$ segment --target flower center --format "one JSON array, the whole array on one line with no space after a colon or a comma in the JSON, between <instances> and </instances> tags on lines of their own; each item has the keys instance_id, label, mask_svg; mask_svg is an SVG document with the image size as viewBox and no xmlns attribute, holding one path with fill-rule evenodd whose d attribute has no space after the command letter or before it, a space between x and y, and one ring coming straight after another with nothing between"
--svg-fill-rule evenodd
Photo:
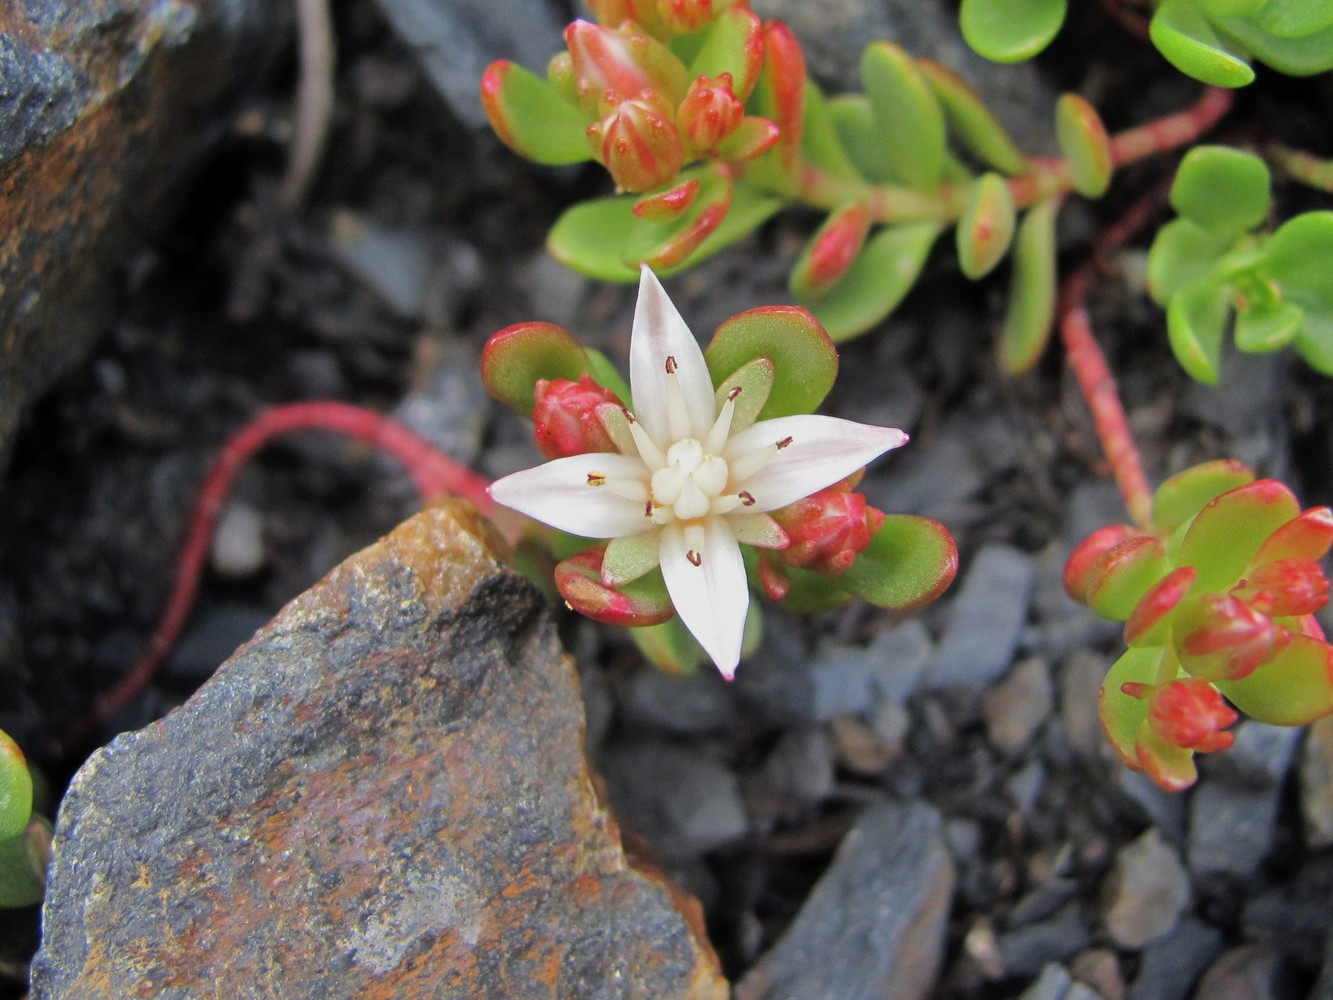
<instances>
[{"instance_id":1,"label":"flower center","mask_svg":"<svg viewBox=\"0 0 1333 1000\"><path fill-rule=\"evenodd\" d=\"M671 445L666 454L666 464L651 475L651 493L654 520L661 524L674 520L691 520L713 513L722 513L714 508L727 485L730 473L727 462L719 456L707 454L702 443L694 438L682 438Z\"/></svg>"}]
</instances>

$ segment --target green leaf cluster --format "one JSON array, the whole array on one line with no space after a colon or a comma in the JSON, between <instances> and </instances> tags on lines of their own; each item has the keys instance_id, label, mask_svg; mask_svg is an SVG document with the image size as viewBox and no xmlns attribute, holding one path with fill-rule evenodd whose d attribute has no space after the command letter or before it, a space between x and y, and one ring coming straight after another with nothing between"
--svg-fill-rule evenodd
<instances>
[{"instance_id":1,"label":"green leaf cluster","mask_svg":"<svg viewBox=\"0 0 1333 1000\"><path fill-rule=\"evenodd\" d=\"M1225 335L1232 329L1237 348L1248 353L1270 353L1291 345L1315 370L1333 376L1333 283L1329 279L1327 261L1333 258L1333 211L1315 211L1296 216L1271 233L1259 232L1270 209L1270 178L1267 166L1254 155L1226 147L1202 146L1190 151L1182 162L1171 189L1171 203L1179 215L1160 230L1148 254L1149 294L1166 309L1169 340L1178 361L1194 379L1209 384L1217 383Z\"/></svg>"},{"instance_id":2,"label":"green leaf cluster","mask_svg":"<svg viewBox=\"0 0 1333 1000\"><path fill-rule=\"evenodd\" d=\"M33 815L34 785L28 765L19 747L7 733L0 731L0 907L17 907L28 906L40 901L44 890L45 855L50 836L49 826L44 819Z\"/></svg>"},{"instance_id":3,"label":"green leaf cluster","mask_svg":"<svg viewBox=\"0 0 1333 1000\"><path fill-rule=\"evenodd\" d=\"M1312 75L1333 68L1333 2L1329 0L1159 0L1149 24L1150 38L1161 54L1180 71L1203 82L1224 87L1241 87L1255 79L1251 62L1257 60L1291 76ZM1014 62L1032 57L1044 49L1059 31L1066 13L1067 0L962 0L959 25L968 44L981 55L998 62Z\"/></svg>"}]
</instances>

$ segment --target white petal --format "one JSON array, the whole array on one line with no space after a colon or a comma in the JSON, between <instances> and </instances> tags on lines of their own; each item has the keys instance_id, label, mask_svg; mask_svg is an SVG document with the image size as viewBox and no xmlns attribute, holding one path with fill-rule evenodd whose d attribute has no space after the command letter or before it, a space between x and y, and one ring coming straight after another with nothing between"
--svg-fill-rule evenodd
<instances>
[{"instance_id":1,"label":"white petal","mask_svg":"<svg viewBox=\"0 0 1333 1000\"><path fill-rule=\"evenodd\" d=\"M676 524L668 525L662 533L661 566L668 593L683 623L727 679L732 678L739 663L745 619L749 604L749 594L744 565L738 544L723 518L709 518L704 523L704 540L696 565L688 555L684 531Z\"/></svg>"},{"instance_id":2,"label":"white petal","mask_svg":"<svg viewBox=\"0 0 1333 1000\"><path fill-rule=\"evenodd\" d=\"M752 512L769 511L793 502L847 477L880 455L907 442L908 436L900 430L869 425L821 415L794 415L759 422L731 439L727 448L727 458L734 458L789 438L791 443L780 449L765 466L742 483L731 486L748 491L756 500Z\"/></svg>"},{"instance_id":3,"label":"white petal","mask_svg":"<svg viewBox=\"0 0 1333 1000\"><path fill-rule=\"evenodd\" d=\"M599 473L609 478L646 479L646 469L638 459L612 453L594 453L562 458L505 477L492 484L488 492L495 501L558 529L588 538L611 538L640 532L653 526L653 522L645 513L645 505L626 498L603 486L589 485L589 474Z\"/></svg>"},{"instance_id":4,"label":"white petal","mask_svg":"<svg viewBox=\"0 0 1333 1000\"><path fill-rule=\"evenodd\" d=\"M668 378L678 379L693 436L702 440L715 420L714 390L702 351L653 272L643 264L631 336L630 357L630 377L634 416L663 451L671 443L668 424L669 399ZM676 374L669 377L666 367L667 357L675 358Z\"/></svg>"}]
</instances>

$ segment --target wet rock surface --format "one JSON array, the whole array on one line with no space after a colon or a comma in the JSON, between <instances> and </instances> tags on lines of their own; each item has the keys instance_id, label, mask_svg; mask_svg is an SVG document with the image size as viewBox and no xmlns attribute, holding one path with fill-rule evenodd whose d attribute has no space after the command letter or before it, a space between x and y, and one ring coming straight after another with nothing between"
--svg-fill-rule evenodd
<instances>
[{"instance_id":1,"label":"wet rock surface","mask_svg":"<svg viewBox=\"0 0 1333 1000\"><path fill-rule=\"evenodd\" d=\"M55 4L34 0L15 0L0 16L0 331L0 466L2 470L22 408L88 352L94 337L104 331L103 320L115 286L113 271L165 220L182 183L226 127L238 96L251 88L277 52L288 20L276 0L211 0L146 4L122 0L87 0Z\"/></svg>"},{"instance_id":2,"label":"wet rock surface","mask_svg":"<svg viewBox=\"0 0 1333 1000\"><path fill-rule=\"evenodd\" d=\"M697 936L698 904L684 899L682 915L664 883L629 866L584 764L578 682L531 587L498 565L470 508L453 504L426 511L339 567L258 633L186 705L144 731L124 735L93 757L76 777L62 807L42 950L33 969L34 996L200 996L226 981L246 995L504 997L531 995L606 997L724 997L711 950Z\"/></svg>"}]
</instances>

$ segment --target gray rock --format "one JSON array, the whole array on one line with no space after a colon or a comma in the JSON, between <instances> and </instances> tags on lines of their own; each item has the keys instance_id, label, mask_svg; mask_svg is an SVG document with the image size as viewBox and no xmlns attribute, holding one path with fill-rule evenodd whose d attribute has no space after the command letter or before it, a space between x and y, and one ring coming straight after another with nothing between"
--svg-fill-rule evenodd
<instances>
[{"instance_id":1,"label":"gray rock","mask_svg":"<svg viewBox=\"0 0 1333 1000\"><path fill-rule=\"evenodd\" d=\"M1114 774L1115 788L1127 798L1127 810L1136 820L1146 821L1159 831L1165 841L1183 848L1186 841L1186 828L1188 799L1180 794L1166 791L1141 772L1134 772L1118 763Z\"/></svg>"},{"instance_id":2,"label":"gray rock","mask_svg":"<svg viewBox=\"0 0 1333 1000\"><path fill-rule=\"evenodd\" d=\"M939 970L953 882L953 866L942 841L940 816L925 805L901 806L886 804L869 809L845 837L829 867L782 938L756 963L735 988L735 1000L805 1000L816 997L836 997L840 1000L922 1000L929 995Z\"/></svg>"},{"instance_id":3,"label":"gray rock","mask_svg":"<svg viewBox=\"0 0 1333 1000\"><path fill-rule=\"evenodd\" d=\"M886 40L898 44L914 56L935 59L960 72L983 97L1022 148L1031 153L1050 152L1055 95L1047 87L1032 64L1001 66L978 57L962 40L953 6L940 3L915 3L910 0L892 0L886 3L863 0L827 0L816 5L795 0L753 0L751 5L762 17L776 17L788 22L801 42L812 74L833 92L860 90L859 63L862 50L872 40Z\"/></svg>"},{"instance_id":4,"label":"gray rock","mask_svg":"<svg viewBox=\"0 0 1333 1000\"><path fill-rule=\"evenodd\" d=\"M1193 996L1194 1000L1283 1000L1292 995L1293 983L1281 955L1273 948L1260 944L1245 944L1227 951L1210 966L1201 979Z\"/></svg>"},{"instance_id":5,"label":"gray rock","mask_svg":"<svg viewBox=\"0 0 1333 1000\"><path fill-rule=\"evenodd\" d=\"M1020 633L1026 618L1035 572L1032 560L1022 552L1009 546L994 544L985 547L977 554L950 609L944 636L922 679L922 685L930 689L956 684L983 689L998 678L1012 662Z\"/></svg>"},{"instance_id":6,"label":"gray rock","mask_svg":"<svg viewBox=\"0 0 1333 1000\"><path fill-rule=\"evenodd\" d=\"M202 604L193 611L189 624L164 665L164 671L167 676L199 682L208 677L244 643L268 622L271 616L257 607L238 603ZM122 660L119 667L123 670L126 660Z\"/></svg>"},{"instance_id":7,"label":"gray rock","mask_svg":"<svg viewBox=\"0 0 1333 1000\"><path fill-rule=\"evenodd\" d=\"M542 0L452 0L448 4L427 0L378 0L378 5L407 48L415 55L438 92L461 120L474 128L486 127L486 119L480 103L478 83L488 65L496 59L511 59L542 76L549 59L563 47L563 23L556 18L554 6Z\"/></svg>"},{"instance_id":8,"label":"gray rock","mask_svg":"<svg viewBox=\"0 0 1333 1000\"><path fill-rule=\"evenodd\" d=\"M912 618L902 624L879 634L870 645L880 660L873 679L877 698L902 706L916 688L921 674L933 653L934 647L928 631L919 618Z\"/></svg>"},{"instance_id":9,"label":"gray rock","mask_svg":"<svg viewBox=\"0 0 1333 1000\"><path fill-rule=\"evenodd\" d=\"M1005 679L986 693L983 703L983 714L990 742L1005 754L1016 755L1028 745L1037 729L1050 715L1053 705L1053 689L1049 667L1041 657L1030 657L1017 664Z\"/></svg>"},{"instance_id":10,"label":"gray rock","mask_svg":"<svg viewBox=\"0 0 1333 1000\"><path fill-rule=\"evenodd\" d=\"M1197 874L1226 873L1246 878L1255 872L1272 849L1283 780L1294 754L1300 731L1248 721L1237 727L1236 742L1230 751L1208 762L1208 772L1194 793L1190 804L1188 857L1190 869Z\"/></svg>"},{"instance_id":11,"label":"gray rock","mask_svg":"<svg viewBox=\"0 0 1333 1000\"><path fill-rule=\"evenodd\" d=\"M1322 967L1319 977L1306 1000L1333 1000L1333 929L1330 929L1327 934Z\"/></svg>"},{"instance_id":12,"label":"gray rock","mask_svg":"<svg viewBox=\"0 0 1333 1000\"><path fill-rule=\"evenodd\" d=\"M1329 929L1333 927L1333 899L1321 884L1327 877L1321 861L1316 859L1295 874L1286 886L1266 890L1256 895L1247 895L1242 904L1241 921L1247 939L1265 939L1276 943L1285 955L1309 967L1317 967L1321 962Z\"/></svg>"},{"instance_id":13,"label":"gray rock","mask_svg":"<svg viewBox=\"0 0 1333 1000\"><path fill-rule=\"evenodd\" d=\"M658 856L668 861L714 849L743 837L749 829L738 778L723 762L694 746L679 746L657 740L644 740L618 746L605 746L603 760L609 800L626 825L649 841Z\"/></svg>"},{"instance_id":14,"label":"gray rock","mask_svg":"<svg viewBox=\"0 0 1333 1000\"><path fill-rule=\"evenodd\" d=\"M426 511L333 571L253 638L185 706L141 732L121 735L77 773L61 806L43 919L43 940L31 974L33 998L248 995L314 998L380 995L470 998L524 996L541 980L553 996L725 998L726 990L710 948L691 929L701 924L697 903L677 899L660 878L631 868L584 763L578 681L536 591L495 560L475 512L465 504L443 504Z\"/></svg>"},{"instance_id":15,"label":"gray rock","mask_svg":"<svg viewBox=\"0 0 1333 1000\"><path fill-rule=\"evenodd\" d=\"M1046 965L1065 961L1086 947L1091 935L1076 901L1071 901L1050 917L1001 934L996 940L1001 962L1006 975L1025 977L1037 975Z\"/></svg>"},{"instance_id":16,"label":"gray rock","mask_svg":"<svg viewBox=\"0 0 1333 1000\"><path fill-rule=\"evenodd\" d=\"M1191 889L1189 878L1176 851L1165 843L1156 829L1150 829L1120 851L1104 885L1103 919L1111 937L1121 948L1136 949L1150 941L1170 933L1176 926L1190 899Z\"/></svg>"},{"instance_id":17,"label":"gray rock","mask_svg":"<svg viewBox=\"0 0 1333 1000\"><path fill-rule=\"evenodd\" d=\"M1142 953L1139 971L1130 989L1128 1000L1186 1000L1204 969L1219 952L1222 942L1221 932L1187 915L1173 932L1148 944Z\"/></svg>"},{"instance_id":18,"label":"gray rock","mask_svg":"<svg viewBox=\"0 0 1333 1000\"><path fill-rule=\"evenodd\" d=\"M757 825L766 829L775 821L798 817L831 794L834 784L834 753L832 741L823 728L806 728L785 732L765 758L758 772L750 776L745 784L745 796L750 815Z\"/></svg>"},{"instance_id":19,"label":"gray rock","mask_svg":"<svg viewBox=\"0 0 1333 1000\"><path fill-rule=\"evenodd\" d=\"M0 203L0 328L6 332L0 355L0 467L4 466L20 410L81 358L105 328L108 303L125 260L155 228L165 223L188 177L206 149L227 130L233 108L286 43L287 5L276 0L162 0L80 0L52 3L7 3L0 25L0 169L5 194Z\"/></svg>"},{"instance_id":20,"label":"gray rock","mask_svg":"<svg viewBox=\"0 0 1333 1000\"><path fill-rule=\"evenodd\" d=\"M1101 727L1098 712L1099 692L1110 665L1105 658L1089 650L1076 650L1068 656L1059 672L1060 702L1060 714L1066 736L1076 752L1085 758L1094 759L1106 757L1110 749Z\"/></svg>"},{"instance_id":21,"label":"gray rock","mask_svg":"<svg viewBox=\"0 0 1333 1000\"><path fill-rule=\"evenodd\" d=\"M1096 992L1086 985L1073 979L1069 971L1059 964L1049 964L1043 968L1039 977L1021 995L1020 1000L1102 1000Z\"/></svg>"},{"instance_id":22,"label":"gray rock","mask_svg":"<svg viewBox=\"0 0 1333 1000\"><path fill-rule=\"evenodd\" d=\"M626 676L616 687L619 697L621 710L627 723L633 726L644 726L679 734L698 734L726 729L736 721L736 706L732 688L715 669L701 669L687 676L673 675L648 665Z\"/></svg>"},{"instance_id":23,"label":"gray rock","mask_svg":"<svg viewBox=\"0 0 1333 1000\"><path fill-rule=\"evenodd\" d=\"M1301 810L1306 840L1310 848L1319 849L1333 845L1333 715L1317 721L1308 727L1299 765Z\"/></svg>"}]
</instances>

